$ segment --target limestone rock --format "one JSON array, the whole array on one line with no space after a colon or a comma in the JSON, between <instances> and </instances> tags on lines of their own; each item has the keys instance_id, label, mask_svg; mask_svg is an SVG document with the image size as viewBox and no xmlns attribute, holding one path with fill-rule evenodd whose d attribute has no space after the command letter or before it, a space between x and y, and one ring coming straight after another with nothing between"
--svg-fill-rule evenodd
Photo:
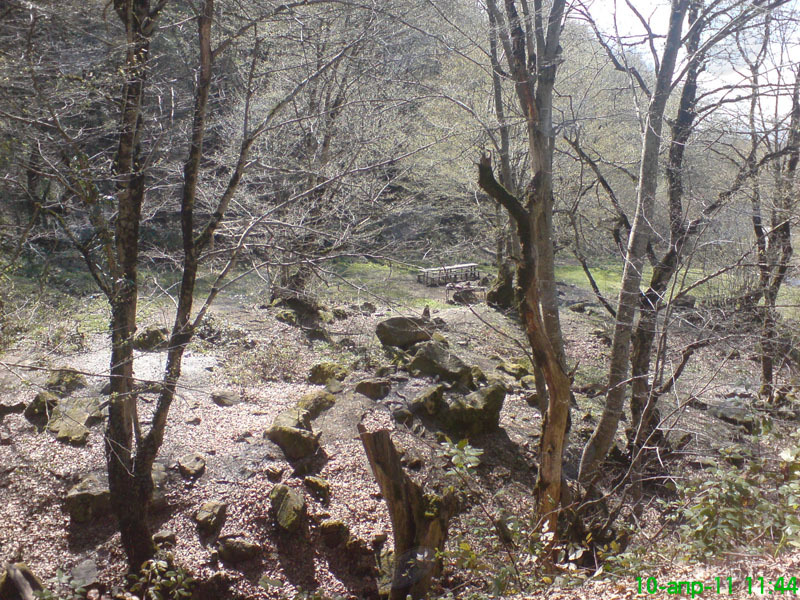
<instances>
[{"instance_id":1,"label":"limestone rock","mask_svg":"<svg viewBox=\"0 0 800 600\"><path fill-rule=\"evenodd\" d=\"M191 453L178 458L178 467L180 472L184 477L196 479L201 476L205 472L206 464L205 458L199 453Z\"/></svg>"},{"instance_id":2,"label":"limestone rock","mask_svg":"<svg viewBox=\"0 0 800 600\"><path fill-rule=\"evenodd\" d=\"M297 404L297 408L302 410L307 411L310 419L316 419L321 413L330 408L336 403L336 399L333 394L325 390L318 390L302 396Z\"/></svg>"},{"instance_id":3,"label":"limestone rock","mask_svg":"<svg viewBox=\"0 0 800 600\"><path fill-rule=\"evenodd\" d=\"M527 368L521 364L512 362L504 361L497 365L495 369L508 374L517 379L521 379L530 374Z\"/></svg>"},{"instance_id":4,"label":"limestone rock","mask_svg":"<svg viewBox=\"0 0 800 600\"><path fill-rule=\"evenodd\" d=\"M242 399L240 394L231 390L216 390L212 392L211 397L212 401L217 405L221 407L229 407L240 403Z\"/></svg>"},{"instance_id":5,"label":"limestone rock","mask_svg":"<svg viewBox=\"0 0 800 600\"><path fill-rule=\"evenodd\" d=\"M175 532L168 529L164 529L157 532L153 535L153 540L157 545L162 546L174 546L177 540Z\"/></svg>"},{"instance_id":6,"label":"limestone rock","mask_svg":"<svg viewBox=\"0 0 800 600\"><path fill-rule=\"evenodd\" d=\"M271 513L279 528L284 531L291 533L297 531L300 527L306 511L306 503L304 497L299 493L285 484L278 484L272 490L269 496L271 504Z\"/></svg>"},{"instance_id":7,"label":"limestone rock","mask_svg":"<svg viewBox=\"0 0 800 600\"><path fill-rule=\"evenodd\" d=\"M315 476L306 476L304 479L304 484L315 497L325 504L329 503L330 497L330 485L328 481L323 478Z\"/></svg>"},{"instance_id":8,"label":"limestone rock","mask_svg":"<svg viewBox=\"0 0 800 600\"><path fill-rule=\"evenodd\" d=\"M250 540L239 534L225 536L219 539L218 548L219 557L224 561L230 563L237 563L246 561L255 558L261 550L260 546Z\"/></svg>"},{"instance_id":9,"label":"limestone rock","mask_svg":"<svg viewBox=\"0 0 800 600\"><path fill-rule=\"evenodd\" d=\"M200 530L204 533L211 533L219 529L226 518L227 504L220 501L209 501L202 504L195 515L194 518L197 523Z\"/></svg>"},{"instance_id":10,"label":"limestone rock","mask_svg":"<svg viewBox=\"0 0 800 600\"><path fill-rule=\"evenodd\" d=\"M757 432L760 427L759 421L756 414L743 402L734 400L730 400L715 406L710 407L709 412L718 419L731 424L743 427L747 432L752 434Z\"/></svg>"},{"instance_id":11,"label":"limestone rock","mask_svg":"<svg viewBox=\"0 0 800 600\"><path fill-rule=\"evenodd\" d=\"M86 378L74 369L67 368L54 371L49 376L45 385L46 388L61 397L66 396L79 389L85 388L87 385Z\"/></svg>"},{"instance_id":12,"label":"limestone rock","mask_svg":"<svg viewBox=\"0 0 800 600\"><path fill-rule=\"evenodd\" d=\"M76 523L84 523L102 517L110 511L110 493L107 487L95 476L90 474L83 477L80 482L71 488L67 493L65 505L72 521Z\"/></svg>"},{"instance_id":13,"label":"limestone rock","mask_svg":"<svg viewBox=\"0 0 800 600\"><path fill-rule=\"evenodd\" d=\"M350 534L349 527L343 521L328 519L320 524L320 534L325 545L332 548L340 546L347 543Z\"/></svg>"},{"instance_id":14,"label":"limestone rock","mask_svg":"<svg viewBox=\"0 0 800 600\"><path fill-rule=\"evenodd\" d=\"M393 346L401 348L406 348L416 343L428 341L432 338L433 326L429 320L421 318L400 316L387 319L377 324L376 330L376 334L380 341L385 346Z\"/></svg>"},{"instance_id":15,"label":"limestone rock","mask_svg":"<svg viewBox=\"0 0 800 600\"><path fill-rule=\"evenodd\" d=\"M312 366L309 377L309 383L325 385L331 379L342 381L348 376L348 370L344 367L336 363L330 362L322 362Z\"/></svg>"},{"instance_id":16,"label":"limestone rock","mask_svg":"<svg viewBox=\"0 0 800 600\"><path fill-rule=\"evenodd\" d=\"M318 435L314 434L310 425L310 414L307 410L299 409L291 409L278 415L270 428L266 431L265 436L271 441L279 446L289 460L298 460L313 455L319 447Z\"/></svg>"},{"instance_id":17,"label":"limestone rock","mask_svg":"<svg viewBox=\"0 0 800 600\"><path fill-rule=\"evenodd\" d=\"M367 379L359 382L355 387L355 391L366 396L371 399L376 401L385 398L389 393L391 389L391 382L387 379Z\"/></svg>"},{"instance_id":18,"label":"limestone rock","mask_svg":"<svg viewBox=\"0 0 800 600\"><path fill-rule=\"evenodd\" d=\"M502 385L497 384L482 388L465 396L454 396L446 399L446 405L439 413L438 417L444 428L457 435L464 437L477 435L495 430L499 424L499 418L507 390Z\"/></svg>"},{"instance_id":19,"label":"limestone rock","mask_svg":"<svg viewBox=\"0 0 800 600\"><path fill-rule=\"evenodd\" d=\"M456 383L469 387L473 387L472 373L470 368L457 356L447 348L435 342L424 342L418 346L418 350L409 365L409 371L413 374L419 374L431 376L437 376L444 380Z\"/></svg>"},{"instance_id":20,"label":"limestone rock","mask_svg":"<svg viewBox=\"0 0 800 600\"><path fill-rule=\"evenodd\" d=\"M168 345L169 337L169 330L164 327L150 326L143 331L135 335L133 341L133 346L136 350L143 351L156 351L166 349Z\"/></svg>"},{"instance_id":21,"label":"limestone rock","mask_svg":"<svg viewBox=\"0 0 800 600\"><path fill-rule=\"evenodd\" d=\"M423 412L430 416L437 414L443 405L444 385L439 384L427 388L419 395L411 401L410 408L413 413Z\"/></svg>"},{"instance_id":22,"label":"limestone rock","mask_svg":"<svg viewBox=\"0 0 800 600\"><path fill-rule=\"evenodd\" d=\"M48 391L40 391L24 410L24 415L27 420L32 421L39 417L48 417L59 403L59 397Z\"/></svg>"},{"instance_id":23,"label":"limestone rock","mask_svg":"<svg viewBox=\"0 0 800 600\"><path fill-rule=\"evenodd\" d=\"M373 304L365 300L359 307L360 311L364 314L372 314L377 311L377 307Z\"/></svg>"},{"instance_id":24,"label":"limestone rock","mask_svg":"<svg viewBox=\"0 0 800 600\"><path fill-rule=\"evenodd\" d=\"M44 591L41 583L26 564L21 563L9 564L0 575L0 598L3 600L24 600L17 587L12 576L12 570L15 575L23 578L28 584L34 593Z\"/></svg>"}]
</instances>

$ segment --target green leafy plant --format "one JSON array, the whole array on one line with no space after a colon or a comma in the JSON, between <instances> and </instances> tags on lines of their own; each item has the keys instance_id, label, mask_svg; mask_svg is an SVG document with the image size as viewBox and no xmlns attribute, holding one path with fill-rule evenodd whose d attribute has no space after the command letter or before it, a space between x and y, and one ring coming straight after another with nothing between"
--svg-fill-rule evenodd
<instances>
[{"instance_id":1,"label":"green leafy plant","mask_svg":"<svg viewBox=\"0 0 800 600\"><path fill-rule=\"evenodd\" d=\"M462 439L456 444L447 436L444 441L440 442L443 455L449 459L451 465L446 472L449 475L455 475L470 476L474 475L477 468L480 464L480 458L483 453L483 449L475 448L469 444L467 439Z\"/></svg>"},{"instance_id":2,"label":"green leafy plant","mask_svg":"<svg viewBox=\"0 0 800 600\"><path fill-rule=\"evenodd\" d=\"M755 543L773 542L776 553L789 548L800 548L800 519L797 515L800 508L800 444L786 449L780 453L778 466L764 458L753 458L742 468L722 466L704 472L703 476L677 485L678 501L666 503L667 513L680 523L679 532L688 545L689 554L696 557L713 557L723 550Z\"/></svg>"},{"instance_id":3,"label":"green leafy plant","mask_svg":"<svg viewBox=\"0 0 800 600\"><path fill-rule=\"evenodd\" d=\"M174 565L171 556L146 561L142 566L138 574L128 574L129 583L128 588L130 592L137 594L144 600L178 600L191 597L196 581L185 569Z\"/></svg>"}]
</instances>

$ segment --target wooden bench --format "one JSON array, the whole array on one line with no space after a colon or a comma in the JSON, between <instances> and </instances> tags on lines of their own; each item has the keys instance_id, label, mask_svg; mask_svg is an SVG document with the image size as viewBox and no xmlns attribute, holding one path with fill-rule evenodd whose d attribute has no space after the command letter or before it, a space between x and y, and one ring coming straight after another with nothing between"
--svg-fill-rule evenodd
<instances>
[{"instance_id":1,"label":"wooden bench","mask_svg":"<svg viewBox=\"0 0 800 600\"><path fill-rule=\"evenodd\" d=\"M480 275L478 271L478 265L474 263L463 264L420 269L417 275L417 281L428 286L440 286L449 283L456 283L466 281L475 281L480 279Z\"/></svg>"}]
</instances>

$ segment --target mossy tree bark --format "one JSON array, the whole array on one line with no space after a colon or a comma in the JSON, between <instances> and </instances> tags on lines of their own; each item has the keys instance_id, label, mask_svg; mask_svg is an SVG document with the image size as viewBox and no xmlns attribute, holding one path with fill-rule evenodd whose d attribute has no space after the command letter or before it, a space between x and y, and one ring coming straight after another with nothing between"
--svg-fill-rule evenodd
<instances>
[{"instance_id":1,"label":"mossy tree bark","mask_svg":"<svg viewBox=\"0 0 800 600\"><path fill-rule=\"evenodd\" d=\"M502 13L495 0L488 0L487 8L508 62L508 69L526 125L531 177L521 200L494 179L490 155L482 156L479 167L479 186L507 210L517 230L521 251L517 274L519 293L519 309L535 363L545 382L547 402L540 445L540 466L536 488L538 513L553 536L547 559L557 540L557 526L561 495L562 463L569 417L570 388L559 316L554 271L553 218L553 178L552 173L554 142L552 118L552 101L557 67L562 59L560 41L565 5L564 0L554 0L547 14L540 0L534 0L532 12L526 0L520 1L521 15L514 0L504 0Z\"/></svg>"},{"instance_id":2,"label":"mossy tree bark","mask_svg":"<svg viewBox=\"0 0 800 600\"><path fill-rule=\"evenodd\" d=\"M406 600L408 594L415 600L427 597L434 576L440 573L441 565L436 552L443 550L447 535L449 521L456 511L457 505L455 498L451 493L440 496L426 492L404 472L396 449L387 430L369 432L359 423L358 428L369 463L389 510L395 542L394 563L390 600Z\"/></svg>"}]
</instances>

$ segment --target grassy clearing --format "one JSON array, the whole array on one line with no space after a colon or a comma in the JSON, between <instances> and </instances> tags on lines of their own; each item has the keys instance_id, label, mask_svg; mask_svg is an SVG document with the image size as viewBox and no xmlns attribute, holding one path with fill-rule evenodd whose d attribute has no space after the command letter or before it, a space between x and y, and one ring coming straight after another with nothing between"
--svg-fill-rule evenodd
<instances>
[{"instance_id":1,"label":"grassy clearing","mask_svg":"<svg viewBox=\"0 0 800 600\"><path fill-rule=\"evenodd\" d=\"M320 284L318 292L322 298L328 301L342 303L376 302L408 308L419 309L427 305L433 308L442 308L446 306L443 288L422 288L412 284L416 284L416 270L412 268L390 263L381 263L373 261L340 261L331 264L329 268L329 281L325 284Z\"/></svg>"}]
</instances>

